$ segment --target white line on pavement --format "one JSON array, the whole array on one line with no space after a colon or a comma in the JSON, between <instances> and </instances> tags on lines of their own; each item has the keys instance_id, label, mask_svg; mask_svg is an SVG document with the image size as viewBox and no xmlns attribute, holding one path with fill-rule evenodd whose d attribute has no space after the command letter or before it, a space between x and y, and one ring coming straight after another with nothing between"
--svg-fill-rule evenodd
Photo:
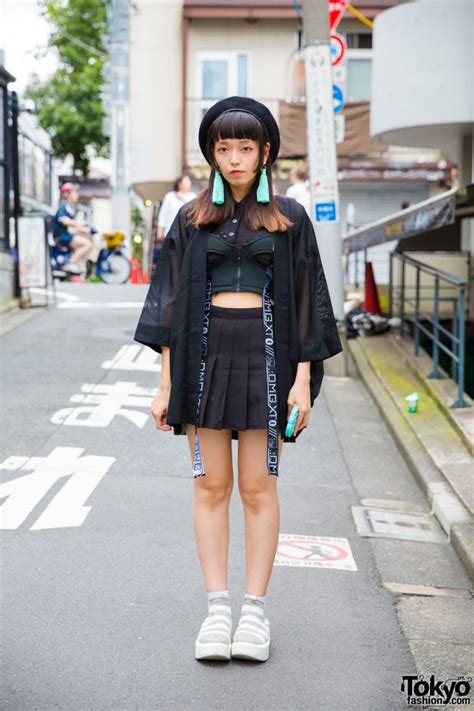
<instances>
[{"instance_id":1,"label":"white line on pavement","mask_svg":"<svg viewBox=\"0 0 474 711\"><path fill-rule=\"evenodd\" d=\"M80 298L79 296L63 292L56 291L56 292L52 289L48 288L48 289L37 287L30 287L29 289L30 293L45 294L52 296L56 295L58 298L63 299L68 302L79 302Z\"/></svg>"}]
</instances>

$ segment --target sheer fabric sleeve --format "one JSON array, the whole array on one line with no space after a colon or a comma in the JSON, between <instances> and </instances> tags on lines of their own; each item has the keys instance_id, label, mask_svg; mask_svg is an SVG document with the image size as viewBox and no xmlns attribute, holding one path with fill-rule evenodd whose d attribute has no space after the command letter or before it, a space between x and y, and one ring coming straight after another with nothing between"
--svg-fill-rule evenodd
<instances>
[{"instance_id":1,"label":"sheer fabric sleeve","mask_svg":"<svg viewBox=\"0 0 474 711\"><path fill-rule=\"evenodd\" d=\"M170 347L170 333L182 264L187 241L187 234L185 226L186 214L185 204L177 214L163 242L156 265L153 277L148 290L134 336L134 340L148 346L158 353L162 353L162 346Z\"/></svg>"},{"instance_id":2,"label":"sheer fabric sleeve","mask_svg":"<svg viewBox=\"0 0 474 711\"><path fill-rule=\"evenodd\" d=\"M302 205L296 202L297 218L294 227L294 277L299 353L298 362L321 361L343 351L334 314L313 226L310 218Z\"/></svg>"}]
</instances>

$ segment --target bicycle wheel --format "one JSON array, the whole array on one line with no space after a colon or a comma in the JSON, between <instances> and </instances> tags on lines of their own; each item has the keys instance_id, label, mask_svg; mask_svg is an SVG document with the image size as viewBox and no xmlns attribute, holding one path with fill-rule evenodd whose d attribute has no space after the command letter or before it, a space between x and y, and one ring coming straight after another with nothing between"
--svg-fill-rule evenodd
<instances>
[{"instance_id":1,"label":"bicycle wheel","mask_svg":"<svg viewBox=\"0 0 474 711\"><path fill-rule=\"evenodd\" d=\"M129 281L131 270L131 266L127 257L120 253L111 252L106 257L101 260L99 277L106 283L115 284L121 284Z\"/></svg>"}]
</instances>

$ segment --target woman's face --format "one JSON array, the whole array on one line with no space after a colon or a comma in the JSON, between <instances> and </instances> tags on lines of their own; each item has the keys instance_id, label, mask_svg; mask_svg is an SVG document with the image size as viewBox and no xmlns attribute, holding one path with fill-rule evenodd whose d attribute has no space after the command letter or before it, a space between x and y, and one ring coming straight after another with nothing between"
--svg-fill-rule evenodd
<instances>
[{"instance_id":1,"label":"woman's face","mask_svg":"<svg viewBox=\"0 0 474 711\"><path fill-rule=\"evenodd\" d=\"M259 164L259 157L258 142L250 139L221 139L216 142L214 148L214 157L220 173L227 181L230 185L241 188L250 187L254 180ZM266 163L269 153L270 144L266 143L264 149L264 157Z\"/></svg>"},{"instance_id":2,"label":"woman's face","mask_svg":"<svg viewBox=\"0 0 474 711\"><path fill-rule=\"evenodd\" d=\"M179 192L189 192L191 189L192 184L190 179L188 176L184 176L180 182L179 185Z\"/></svg>"}]
</instances>

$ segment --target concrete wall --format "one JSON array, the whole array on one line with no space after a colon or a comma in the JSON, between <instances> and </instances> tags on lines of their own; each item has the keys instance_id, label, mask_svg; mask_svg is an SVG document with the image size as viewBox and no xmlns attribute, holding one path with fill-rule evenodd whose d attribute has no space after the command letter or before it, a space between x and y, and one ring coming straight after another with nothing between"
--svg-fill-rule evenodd
<instances>
[{"instance_id":1,"label":"concrete wall","mask_svg":"<svg viewBox=\"0 0 474 711\"><path fill-rule=\"evenodd\" d=\"M14 266L13 257L10 253L0 249L0 310L14 298Z\"/></svg>"},{"instance_id":2,"label":"concrete wall","mask_svg":"<svg viewBox=\"0 0 474 711\"><path fill-rule=\"evenodd\" d=\"M130 93L131 113L131 148L130 163L131 181L133 185L169 181L179 171L182 115L181 96L181 30L182 0L134 0L131 11Z\"/></svg>"},{"instance_id":3,"label":"concrete wall","mask_svg":"<svg viewBox=\"0 0 474 711\"><path fill-rule=\"evenodd\" d=\"M278 122L278 100L285 97L287 84L287 72L291 56L295 48L296 21L259 20L251 23L238 20L227 22L220 20L200 20L190 23L189 38L187 104L188 115L187 128L187 155L190 164L203 162L197 139L200 120L197 101L199 82L199 53L212 51L233 52L243 52L248 54L249 68L249 76L248 95L264 102L272 112Z\"/></svg>"},{"instance_id":4,"label":"concrete wall","mask_svg":"<svg viewBox=\"0 0 474 711\"><path fill-rule=\"evenodd\" d=\"M92 198L90 202L92 223L100 232L111 231L112 229L112 206L110 198Z\"/></svg>"}]
</instances>

